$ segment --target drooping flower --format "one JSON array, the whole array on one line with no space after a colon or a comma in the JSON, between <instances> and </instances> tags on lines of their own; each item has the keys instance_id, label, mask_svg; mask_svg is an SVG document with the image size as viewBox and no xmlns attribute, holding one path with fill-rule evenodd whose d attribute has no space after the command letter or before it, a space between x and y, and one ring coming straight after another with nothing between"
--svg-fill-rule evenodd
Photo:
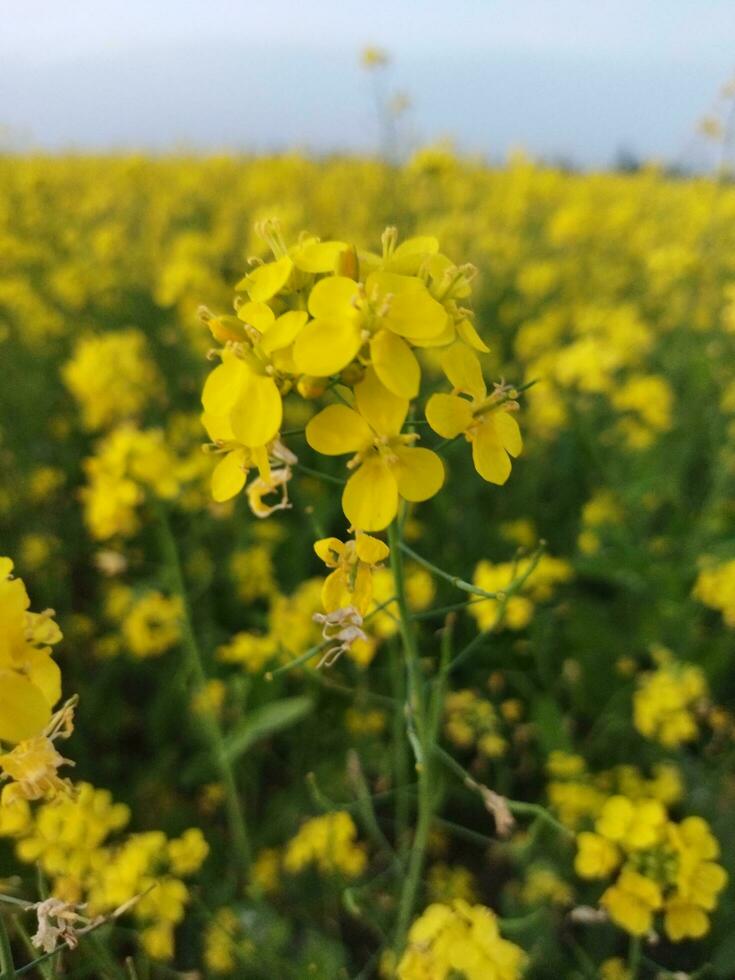
<instances>
[{"instance_id":1,"label":"drooping flower","mask_svg":"<svg viewBox=\"0 0 735 980\"><path fill-rule=\"evenodd\" d=\"M385 543L365 533L358 533L353 540L343 542L334 537L321 539L313 546L316 553L332 571L325 580L322 589L322 601L327 614L348 605L355 606L364 617L369 608L373 595L372 569L385 561L391 551Z\"/></svg>"}]
</instances>

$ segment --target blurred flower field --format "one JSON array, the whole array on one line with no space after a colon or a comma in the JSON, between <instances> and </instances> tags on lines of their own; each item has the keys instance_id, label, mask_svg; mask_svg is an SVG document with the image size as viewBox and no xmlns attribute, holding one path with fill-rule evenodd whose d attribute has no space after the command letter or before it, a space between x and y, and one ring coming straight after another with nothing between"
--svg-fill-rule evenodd
<instances>
[{"instance_id":1,"label":"blurred flower field","mask_svg":"<svg viewBox=\"0 0 735 980\"><path fill-rule=\"evenodd\" d=\"M735 977L735 823L735 188L725 178L673 178L652 167L633 173L566 174L517 156L497 170L432 146L397 168L368 158L0 158L0 623L1 976L114 978L204 977L447 980Z\"/></svg>"}]
</instances>

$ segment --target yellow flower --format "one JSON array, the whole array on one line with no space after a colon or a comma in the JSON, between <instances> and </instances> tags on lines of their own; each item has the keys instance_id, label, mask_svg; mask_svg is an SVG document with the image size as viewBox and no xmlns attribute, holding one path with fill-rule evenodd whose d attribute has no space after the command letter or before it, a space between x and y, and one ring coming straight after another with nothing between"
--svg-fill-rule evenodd
<instances>
[{"instance_id":1,"label":"yellow flower","mask_svg":"<svg viewBox=\"0 0 735 980\"><path fill-rule=\"evenodd\" d=\"M135 601L125 616L122 623L122 633L129 650L134 656L142 658L159 656L178 643L181 634L182 604L179 597L167 597L157 591L151 591Z\"/></svg>"},{"instance_id":2,"label":"yellow flower","mask_svg":"<svg viewBox=\"0 0 735 980\"><path fill-rule=\"evenodd\" d=\"M411 927L408 937L408 945L398 965L397 980L443 980L456 973L470 980L517 980L521 977L526 958L522 949L501 937L496 916L490 909L480 905L472 906L459 898L450 905L438 904L430 905Z\"/></svg>"},{"instance_id":3,"label":"yellow flower","mask_svg":"<svg viewBox=\"0 0 735 980\"><path fill-rule=\"evenodd\" d=\"M625 868L614 885L608 888L600 899L600 903L607 911L612 921L634 936L642 936L649 932L652 926L654 913L662 907L662 897L660 888L657 883L633 870Z\"/></svg>"},{"instance_id":4,"label":"yellow flower","mask_svg":"<svg viewBox=\"0 0 735 980\"><path fill-rule=\"evenodd\" d=\"M596 822L596 832L611 841L617 843L627 851L641 850L651 847L661 839L666 827L666 812L659 800L645 799L634 802L623 796L617 795L611 797L606 801Z\"/></svg>"},{"instance_id":5,"label":"yellow flower","mask_svg":"<svg viewBox=\"0 0 735 980\"><path fill-rule=\"evenodd\" d=\"M312 864L323 874L339 873L346 877L356 877L362 874L367 864L367 856L363 846L355 842L357 829L351 816L345 811L334 811L306 821L286 846L283 861L284 870L294 875Z\"/></svg>"},{"instance_id":6,"label":"yellow flower","mask_svg":"<svg viewBox=\"0 0 735 980\"><path fill-rule=\"evenodd\" d=\"M0 740L12 743L31 738L41 732L50 722L53 707L61 697L61 678L59 668L52 659L49 644L56 644L61 638L61 633L52 618L52 611L38 614L29 611L30 602L23 580L12 578L13 564L9 558L0 558L0 683Z\"/></svg>"},{"instance_id":7,"label":"yellow flower","mask_svg":"<svg viewBox=\"0 0 735 980\"><path fill-rule=\"evenodd\" d=\"M297 336L294 346L294 360L299 373L322 378L336 374L349 365L365 346L366 356L383 385L397 397L411 399L419 393L420 368L411 346L430 346L444 333L448 320L446 311L430 294L422 280L393 272L377 271L368 275L364 286L347 276L334 276L319 280L311 291L308 304L312 319Z\"/></svg>"},{"instance_id":8,"label":"yellow flower","mask_svg":"<svg viewBox=\"0 0 735 980\"><path fill-rule=\"evenodd\" d=\"M452 394L433 394L427 403L426 417L433 430L445 438L451 439L463 433L471 445L475 469L487 481L502 485L507 481L511 471L511 458L519 455L522 448L522 440L518 424L509 412L515 403L502 400L503 396L495 392L489 396L477 356L463 344L455 344L442 355L442 368L455 389ZM464 394L470 396L469 400L460 396Z\"/></svg>"},{"instance_id":9,"label":"yellow flower","mask_svg":"<svg viewBox=\"0 0 735 980\"><path fill-rule=\"evenodd\" d=\"M600 966L600 980L632 980L630 971L623 960L618 957L613 957L602 962Z\"/></svg>"},{"instance_id":10,"label":"yellow flower","mask_svg":"<svg viewBox=\"0 0 735 980\"><path fill-rule=\"evenodd\" d=\"M364 616L371 605L373 593L372 569L386 560L390 552L388 546L381 541L367 534L358 532L355 539L344 543L334 537L321 539L315 543L314 550L326 565L335 570L325 579L322 589L322 601L325 611L330 612L352 605Z\"/></svg>"},{"instance_id":11,"label":"yellow flower","mask_svg":"<svg viewBox=\"0 0 735 980\"><path fill-rule=\"evenodd\" d=\"M608 877L613 870L619 865L621 858L620 852L616 846L604 837L590 832L583 832L577 835L577 852L574 864L575 870L580 877L588 879L595 879Z\"/></svg>"},{"instance_id":12,"label":"yellow flower","mask_svg":"<svg viewBox=\"0 0 735 980\"><path fill-rule=\"evenodd\" d=\"M437 493L444 481L444 469L440 458L430 450L414 447L415 434L400 435L408 410L408 401L393 394L382 385L374 370L368 369L362 382L355 386L356 410L342 405L331 405L316 415L307 425L306 437L313 449L326 455L356 454L347 467L356 470L346 484L342 498L343 511L355 529L378 532L389 525L397 513L399 497L409 501L423 501Z\"/></svg>"},{"instance_id":13,"label":"yellow flower","mask_svg":"<svg viewBox=\"0 0 735 980\"><path fill-rule=\"evenodd\" d=\"M667 936L676 943L686 938L697 939L705 935L709 930L709 919L705 911L698 905L679 896L675 895L666 902L664 913L664 926Z\"/></svg>"}]
</instances>

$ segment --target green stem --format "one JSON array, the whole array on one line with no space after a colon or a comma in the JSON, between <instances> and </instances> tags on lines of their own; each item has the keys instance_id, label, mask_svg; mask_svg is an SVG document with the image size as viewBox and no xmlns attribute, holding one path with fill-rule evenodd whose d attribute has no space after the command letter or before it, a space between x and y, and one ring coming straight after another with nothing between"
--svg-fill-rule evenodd
<instances>
[{"instance_id":1,"label":"green stem","mask_svg":"<svg viewBox=\"0 0 735 980\"><path fill-rule=\"evenodd\" d=\"M4 916L0 916L0 966L2 973L0 980L14 980L17 976L10 940L7 929L6 921Z\"/></svg>"},{"instance_id":2,"label":"green stem","mask_svg":"<svg viewBox=\"0 0 735 980\"><path fill-rule=\"evenodd\" d=\"M251 852L246 822L234 772L227 753L223 732L215 715L210 711L205 711L199 716L203 733L210 746L211 753L225 791L225 804L230 835L237 862L236 873L238 880L246 876L251 866ZM203 690L207 683L207 677L201 652L195 633L177 546L165 513L161 511L160 530L161 546L173 589L180 598L183 610L182 639L189 669L197 690Z\"/></svg>"},{"instance_id":3,"label":"green stem","mask_svg":"<svg viewBox=\"0 0 735 980\"><path fill-rule=\"evenodd\" d=\"M417 822L409 856L407 869L400 898L394 946L398 956L403 952L411 919L414 913L424 862L433 813L430 773L431 752L429 743L430 733L427 721L426 703L417 643L406 594L401 539L398 522L394 521L388 528L388 542L391 549L391 568L393 573L400 623L400 629L406 668L407 687L405 707L407 734L413 749L418 780Z\"/></svg>"},{"instance_id":4,"label":"green stem","mask_svg":"<svg viewBox=\"0 0 735 980\"><path fill-rule=\"evenodd\" d=\"M641 946L641 938L638 936L631 936L630 941L628 961L628 967L630 974L631 980L636 980L640 969L642 949Z\"/></svg>"}]
</instances>

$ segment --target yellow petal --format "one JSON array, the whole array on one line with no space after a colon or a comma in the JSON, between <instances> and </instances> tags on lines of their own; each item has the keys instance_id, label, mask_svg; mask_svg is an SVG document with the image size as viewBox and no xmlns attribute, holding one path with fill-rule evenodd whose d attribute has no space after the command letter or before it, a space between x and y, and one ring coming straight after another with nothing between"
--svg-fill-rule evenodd
<instances>
[{"instance_id":1,"label":"yellow petal","mask_svg":"<svg viewBox=\"0 0 735 980\"><path fill-rule=\"evenodd\" d=\"M395 448L396 463L390 465L396 480L399 493L404 499L417 502L428 499L438 492L444 481L444 468L440 457L431 450L407 446Z\"/></svg>"},{"instance_id":2,"label":"yellow petal","mask_svg":"<svg viewBox=\"0 0 735 980\"><path fill-rule=\"evenodd\" d=\"M318 452L327 455L338 455L357 452L365 448L373 440L373 435L366 421L356 412L346 406L332 405L321 411L308 422L306 428L306 439L310 446Z\"/></svg>"},{"instance_id":3,"label":"yellow petal","mask_svg":"<svg viewBox=\"0 0 735 980\"><path fill-rule=\"evenodd\" d=\"M287 283L293 268L293 262L288 256L284 256L276 261L264 264L256 268L242 279L234 288L239 291L246 290L253 302L266 302L276 295Z\"/></svg>"},{"instance_id":4,"label":"yellow petal","mask_svg":"<svg viewBox=\"0 0 735 980\"><path fill-rule=\"evenodd\" d=\"M385 561L389 556L390 550L387 544L380 540L368 534L357 534L356 541L356 552L359 559L367 564L372 565Z\"/></svg>"},{"instance_id":5,"label":"yellow petal","mask_svg":"<svg viewBox=\"0 0 735 980\"><path fill-rule=\"evenodd\" d=\"M0 740L13 743L39 734L48 723L51 716L51 707L41 691L26 678L12 671L0 671Z\"/></svg>"},{"instance_id":6,"label":"yellow petal","mask_svg":"<svg viewBox=\"0 0 735 980\"><path fill-rule=\"evenodd\" d=\"M310 321L297 336L294 346L294 360L299 372L317 377L327 377L340 371L354 359L362 344L360 329L355 317L345 317L341 319L331 320L319 318Z\"/></svg>"},{"instance_id":7,"label":"yellow petal","mask_svg":"<svg viewBox=\"0 0 735 980\"><path fill-rule=\"evenodd\" d=\"M342 496L343 511L353 527L368 531L379 531L387 527L395 517L398 505L398 492L395 477L381 458L377 456L370 456L349 479Z\"/></svg>"},{"instance_id":8,"label":"yellow petal","mask_svg":"<svg viewBox=\"0 0 735 980\"><path fill-rule=\"evenodd\" d=\"M473 460L476 470L486 481L500 485L506 483L511 471L511 464L509 456L501 444L495 426L482 424L478 429L472 441L472 452Z\"/></svg>"},{"instance_id":9,"label":"yellow petal","mask_svg":"<svg viewBox=\"0 0 735 980\"><path fill-rule=\"evenodd\" d=\"M234 436L228 415L220 416L213 415L205 412L201 416L201 421L210 439L214 442L226 442L234 440Z\"/></svg>"},{"instance_id":10,"label":"yellow petal","mask_svg":"<svg viewBox=\"0 0 735 980\"><path fill-rule=\"evenodd\" d=\"M308 314L304 311L294 311L284 312L268 329L260 344L263 351L268 354L286 348L293 342L308 320Z\"/></svg>"},{"instance_id":11,"label":"yellow petal","mask_svg":"<svg viewBox=\"0 0 735 980\"><path fill-rule=\"evenodd\" d=\"M455 343L442 355L441 362L442 368L454 388L470 395L477 400L483 399L486 394L486 387L477 355L462 343Z\"/></svg>"},{"instance_id":12,"label":"yellow petal","mask_svg":"<svg viewBox=\"0 0 735 980\"><path fill-rule=\"evenodd\" d=\"M270 329L275 321L275 315L269 306L261 302L250 302L241 304L237 309L237 315L239 320L257 329L260 333L264 333Z\"/></svg>"},{"instance_id":13,"label":"yellow petal","mask_svg":"<svg viewBox=\"0 0 735 980\"><path fill-rule=\"evenodd\" d=\"M223 502L232 498L242 490L246 482L247 474L245 463L246 454L244 450L237 450L227 454L217 465L211 476L211 489L213 499L217 502Z\"/></svg>"},{"instance_id":14,"label":"yellow petal","mask_svg":"<svg viewBox=\"0 0 735 980\"><path fill-rule=\"evenodd\" d=\"M282 401L281 396L273 379L266 375L257 375L247 370L238 399L230 414L230 420L235 438L248 447L256 447L265 445L275 437L280 427L282 419Z\"/></svg>"},{"instance_id":15,"label":"yellow petal","mask_svg":"<svg viewBox=\"0 0 735 980\"><path fill-rule=\"evenodd\" d=\"M467 430L474 421L471 404L467 400L456 395L439 393L431 396L426 405L426 418L433 430L442 437L450 439Z\"/></svg>"},{"instance_id":16,"label":"yellow petal","mask_svg":"<svg viewBox=\"0 0 735 980\"><path fill-rule=\"evenodd\" d=\"M373 368L368 368L363 379L355 388L355 399L358 410L376 432L382 435L398 435L407 415L409 403L407 399L399 397L391 392L382 384Z\"/></svg>"},{"instance_id":17,"label":"yellow petal","mask_svg":"<svg viewBox=\"0 0 735 980\"><path fill-rule=\"evenodd\" d=\"M372 570L366 565L360 565L357 569L352 587L351 600L351 604L357 608L361 614L365 615L369 609L372 602L373 592Z\"/></svg>"},{"instance_id":18,"label":"yellow petal","mask_svg":"<svg viewBox=\"0 0 735 980\"><path fill-rule=\"evenodd\" d=\"M350 596L346 586L345 574L343 569L337 569L328 575L323 583L321 593L321 601L326 612L331 612L337 609L342 608L350 604Z\"/></svg>"},{"instance_id":19,"label":"yellow petal","mask_svg":"<svg viewBox=\"0 0 735 980\"><path fill-rule=\"evenodd\" d=\"M348 244L338 241L320 242L312 238L292 250L292 258L296 267L305 272L313 274L334 272L339 255L348 248Z\"/></svg>"},{"instance_id":20,"label":"yellow petal","mask_svg":"<svg viewBox=\"0 0 735 980\"><path fill-rule=\"evenodd\" d=\"M378 307L383 300L388 304L387 312L381 317L382 325L400 335L419 339L436 337L446 329L447 314L443 307L430 294L422 281L413 277L386 272L379 272L369 275L366 284L367 297L375 296Z\"/></svg>"},{"instance_id":21,"label":"yellow petal","mask_svg":"<svg viewBox=\"0 0 735 980\"><path fill-rule=\"evenodd\" d=\"M513 457L517 457L522 452L522 437L517 420L509 413L501 409L490 413L483 424L493 423L499 440L506 451Z\"/></svg>"},{"instance_id":22,"label":"yellow petal","mask_svg":"<svg viewBox=\"0 0 735 980\"><path fill-rule=\"evenodd\" d=\"M228 356L223 362L210 373L205 382L202 394L202 403L207 414L215 416L221 416L227 414L238 397L242 382L248 370L244 363L235 356Z\"/></svg>"},{"instance_id":23,"label":"yellow petal","mask_svg":"<svg viewBox=\"0 0 735 980\"><path fill-rule=\"evenodd\" d=\"M359 293L358 283L348 277L332 276L318 281L311 291L308 303L309 311L314 318L340 318L347 312L354 309L353 300Z\"/></svg>"},{"instance_id":24,"label":"yellow petal","mask_svg":"<svg viewBox=\"0 0 735 980\"><path fill-rule=\"evenodd\" d=\"M439 243L434 236L415 236L401 243L395 250L386 264L386 268L392 272L409 275L415 275L427 257L438 253Z\"/></svg>"},{"instance_id":25,"label":"yellow petal","mask_svg":"<svg viewBox=\"0 0 735 980\"><path fill-rule=\"evenodd\" d=\"M317 540L314 544L314 551L321 560L330 567L334 567L344 550L344 543L335 537L329 537Z\"/></svg>"},{"instance_id":26,"label":"yellow petal","mask_svg":"<svg viewBox=\"0 0 735 980\"><path fill-rule=\"evenodd\" d=\"M472 322L468 319L460 320L456 325L456 331L460 338L469 346L481 353L489 353L489 348L484 342L478 333Z\"/></svg>"},{"instance_id":27,"label":"yellow petal","mask_svg":"<svg viewBox=\"0 0 735 980\"><path fill-rule=\"evenodd\" d=\"M61 696L61 672L58 665L51 656L48 649L32 649L27 651L25 655L25 670L28 678L34 686L38 688L51 708L58 702Z\"/></svg>"},{"instance_id":28,"label":"yellow petal","mask_svg":"<svg viewBox=\"0 0 735 980\"><path fill-rule=\"evenodd\" d=\"M418 361L407 343L397 335L387 330L380 330L373 336L370 346L372 364L378 377L385 387L394 394L402 398L412 399L418 395L421 376Z\"/></svg>"}]
</instances>

